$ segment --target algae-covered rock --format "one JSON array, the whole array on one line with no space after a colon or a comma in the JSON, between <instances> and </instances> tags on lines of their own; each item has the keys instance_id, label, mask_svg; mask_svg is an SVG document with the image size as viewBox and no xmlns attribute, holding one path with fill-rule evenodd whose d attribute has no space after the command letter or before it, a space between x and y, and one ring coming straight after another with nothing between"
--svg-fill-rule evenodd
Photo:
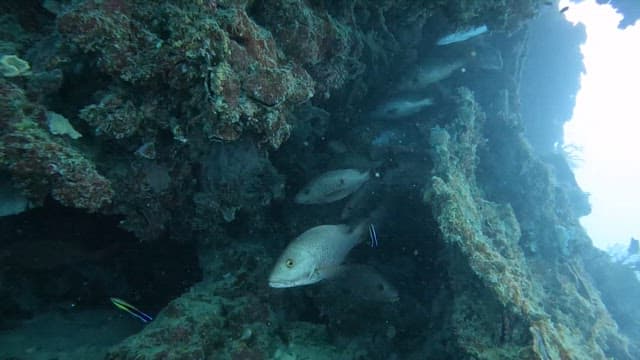
<instances>
[{"instance_id":1,"label":"algae-covered rock","mask_svg":"<svg viewBox=\"0 0 640 360\"><path fill-rule=\"evenodd\" d=\"M4 108L0 136L0 169L10 174L15 186L19 188L33 204L41 204L48 194L64 205L95 211L99 210L110 204L114 194L110 181L97 171L94 163L82 154L78 149L63 141L52 136L43 120L46 118L46 110L28 100L20 87L0 79L0 101L11 106Z\"/></svg>"},{"instance_id":2,"label":"algae-covered rock","mask_svg":"<svg viewBox=\"0 0 640 360\"><path fill-rule=\"evenodd\" d=\"M531 254L523 242L518 215L509 204L499 204L487 199L482 183L476 180L473 163L486 161L476 151L482 138L484 117L472 93L462 88L458 96L458 110L453 120L444 128L433 128L431 134L431 141L434 169L430 184L425 189L425 200L432 208L445 242L454 254L451 263L453 268L468 268L486 289L485 296L494 297L502 314L486 307L475 311L479 315L468 324L460 325L464 328L471 326L476 329L470 333L461 332L457 340L463 349L476 357L490 359L498 352L500 358L526 358L534 356L541 359L605 359L611 356L622 359L632 359L638 348L631 349L624 335L620 334L614 321L604 305L598 292L586 272L579 252L572 251L572 259L562 259L558 255L539 257ZM474 326L492 318L501 324L500 342L485 337L482 327ZM462 290L454 295L461 305L453 312L464 311L473 297L465 294L470 290ZM521 156L521 161L537 163L525 142L517 142L529 158ZM541 217L540 221L547 222L546 227L552 226L558 219ZM486 339L485 346L479 346L478 339L470 341L475 337ZM552 196L546 201L557 201ZM467 141L454 141L450 139L464 139ZM548 177L536 181L549 181ZM499 169L493 176L499 177ZM486 146L496 146L490 142ZM515 139L520 135L512 134Z\"/></svg>"}]
</instances>

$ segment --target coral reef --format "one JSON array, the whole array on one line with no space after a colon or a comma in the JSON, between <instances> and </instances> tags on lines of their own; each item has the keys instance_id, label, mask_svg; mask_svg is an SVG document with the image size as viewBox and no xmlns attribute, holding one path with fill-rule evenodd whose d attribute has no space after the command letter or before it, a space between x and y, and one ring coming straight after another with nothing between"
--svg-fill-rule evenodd
<instances>
[{"instance_id":1,"label":"coral reef","mask_svg":"<svg viewBox=\"0 0 640 360\"><path fill-rule=\"evenodd\" d=\"M215 144L218 146L212 146L210 152L203 162L200 182L203 190L194 194L194 201L199 219L214 215L222 218L227 222L233 221L236 216L236 212L240 210L251 211L256 205L263 206L269 205L272 200L282 198L284 194L284 182L282 177L272 165L267 158L259 154L255 145L246 141L239 141L232 144ZM208 221L200 225L206 228Z\"/></svg>"},{"instance_id":2,"label":"coral reef","mask_svg":"<svg viewBox=\"0 0 640 360\"><path fill-rule=\"evenodd\" d=\"M208 185L193 183L192 175L205 160L213 141L232 142L248 136L269 149L277 149L290 136L293 123L301 127L307 126L288 115L310 98L315 102L335 101L333 94L351 93L346 109L367 96L360 85L350 86L389 65L388 52L402 54L404 48L417 45L423 37L419 34L427 19L437 13L438 3L424 5L409 1L370 4L365 2L328 4L297 1L213 1L146 2L138 1L88 1L76 2L52 1L29 10L14 6L8 6L3 28L8 34L3 53L15 54L31 63L32 73L21 85L31 99L68 119L71 125L86 137L78 143L92 145L69 147L89 160L106 176L116 194L105 194L105 199L115 197L114 206L104 212L123 214L126 218L122 225L145 239L153 239L168 229L182 229L196 223L215 225L225 220L199 213L195 222L187 221L167 204L184 206L203 197L216 197L197 189ZM145 187L146 176L137 169L161 169L173 178L168 188L160 192ZM30 182L24 188L39 204L46 192ZM153 144L154 155L141 162L139 149L143 144ZM480 15L489 8L467 5L463 13ZM458 24L465 21L458 12L449 12L447 21ZM231 198L242 197L243 188L229 188ZM520 21L530 14L529 4L526 11L516 10ZM264 207L269 201L259 201L259 205L242 204L243 208ZM104 200L96 199L93 211L105 204ZM271 188L269 181L256 188Z\"/></svg>"},{"instance_id":3,"label":"coral reef","mask_svg":"<svg viewBox=\"0 0 640 360\"><path fill-rule=\"evenodd\" d=\"M11 175L14 185L22 190L32 203L39 204L48 193L63 205L97 211L110 204L114 194L110 181L98 173L93 163L80 152L59 137L55 137L45 130L46 115L44 109L27 101L23 89L0 78L0 101L7 105L2 114L2 125L0 135L0 167Z\"/></svg>"},{"instance_id":4,"label":"coral reef","mask_svg":"<svg viewBox=\"0 0 640 360\"><path fill-rule=\"evenodd\" d=\"M81 59L89 65L78 74L68 74L79 81L84 78L101 77L103 86L91 89L91 99L75 98L77 117L87 123L99 138L117 140L121 160L104 158L110 169L107 174L114 183L117 194L115 212L125 214L127 218L123 225L145 239L152 239L168 229L182 228L193 222L195 231L225 220L221 217L196 209L196 221L187 221L173 211L169 204L194 202L198 205L205 198L214 198L223 191L201 183L207 190L197 192L190 176L205 161L212 141L236 141L242 136L250 136L274 149L289 137L291 127L285 116L289 108L309 99L314 93L314 80L298 65L284 56L269 31L256 24L249 16L242 5L219 3L215 6L202 2L189 2L150 4L142 2L102 2L86 1L62 12L55 23L66 44L60 48L64 57ZM145 186L149 168L152 172L161 169L173 179L163 191L154 191ZM232 219L236 209L266 206L268 200L256 203L230 204L225 208L226 219ZM154 144L155 154L144 161L131 158L142 153L134 150L144 144ZM227 198L241 198L244 190L227 184L224 190ZM268 177L264 185L256 184L256 188L268 188L272 186ZM125 169L127 161L136 165L131 170ZM162 26L155 21L156 17L164 19ZM128 96L132 90L137 93L135 97ZM174 141L165 138L168 131ZM139 194L132 198L129 193Z\"/></svg>"},{"instance_id":5,"label":"coral reef","mask_svg":"<svg viewBox=\"0 0 640 360\"><path fill-rule=\"evenodd\" d=\"M640 354L634 320L624 321L630 302L599 294L608 278L607 262L594 251L577 218L589 211L588 202L561 156L539 159L522 134L517 83L525 37L517 31L535 14L542 1L413 1L186 0L168 1L114 0L52 1L0 5L0 55L5 60L0 85L0 176L3 195L17 189L17 212L37 207L15 217L0 217L0 227L11 229L12 241L1 244L0 291L8 299L1 309L16 319L38 311L20 304L23 293L34 297L50 269L64 269L66 281L56 282L55 301L79 301L94 292L90 305L100 306L112 292L128 294L159 311L154 321L110 349L107 359L422 359L427 358L494 359L634 359ZM393 302L326 282L305 288L269 289L266 280L270 268L289 240L311 226L340 222L351 224L364 218L376 226L381 247L356 247L349 256L352 263L365 264L394 288ZM458 64L422 91L433 103L401 119L374 117L371 110L386 103L402 75L440 54ZM102 245L85 248L81 239L20 238L22 222L38 211L61 211L76 211L68 216L90 224L87 213L131 233L109 232L113 242L90 232ZM370 170L371 178L348 212L341 202L306 207L292 202L293 194L316 175L338 167ZM437 38L482 24L489 30L472 41L437 47ZM474 61L479 46L495 50L501 60L500 68L482 69ZM74 288L74 278L87 279L96 288ZM41 254L47 261L31 262L29 254Z\"/></svg>"},{"instance_id":6,"label":"coral reef","mask_svg":"<svg viewBox=\"0 0 640 360\"><path fill-rule=\"evenodd\" d=\"M271 263L264 249L251 243L238 242L227 247L223 252L201 251L201 260L206 264L205 279L179 298L169 303L149 326L145 327L143 331L112 348L106 358L111 360L140 359L180 359L209 358L234 360L239 359L342 359L366 358L366 351L353 345L340 348L330 345L326 326L304 322L285 322L273 309L274 298L265 286L255 287L256 282L261 281L261 275L269 269ZM220 278L220 271L234 267L234 272Z\"/></svg>"},{"instance_id":7,"label":"coral reef","mask_svg":"<svg viewBox=\"0 0 640 360\"><path fill-rule=\"evenodd\" d=\"M189 126L196 132L195 126L201 128L208 139L235 140L247 129L263 135L263 141L277 148L288 136L288 126L282 117L283 105L301 103L313 96L313 81L302 69L284 59L270 33L253 22L242 7L235 5L210 7L202 3L155 4L87 1L59 17L57 21L58 30L72 45L70 53L82 52L96 61L97 70L110 78L111 87L99 103L85 110L87 120L94 117L95 108L113 107L108 103L122 103L121 115L128 116L150 105L155 111L147 116L154 118L145 123L147 129L157 127L171 111L178 111L197 122ZM186 102L183 109L161 109L151 100L159 95L163 98L178 98ZM134 115L129 118L130 126L122 118L120 127L125 131L116 133L120 138L133 135L141 117ZM118 100L118 93L125 93L132 87L142 91L136 102ZM157 17L163 17L166 25L161 26L153 21ZM166 91L157 92L163 88L155 85L160 83L167 83ZM96 121L89 121L92 125L101 128ZM175 100L166 105L178 106Z\"/></svg>"}]
</instances>

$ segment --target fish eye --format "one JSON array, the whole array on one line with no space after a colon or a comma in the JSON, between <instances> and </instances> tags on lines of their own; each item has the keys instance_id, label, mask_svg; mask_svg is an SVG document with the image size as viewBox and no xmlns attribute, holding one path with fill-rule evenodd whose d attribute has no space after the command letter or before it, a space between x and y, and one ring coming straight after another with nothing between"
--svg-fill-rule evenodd
<instances>
[{"instance_id":1,"label":"fish eye","mask_svg":"<svg viewBox=\"0 0 640 360\"><path fill-rule=\"evenodd\" d=\"M384 285L382 284L378 284L377 287L378 291L382 291L381 292L385 290L384 287Z\"/></svg>"},{"instance_id":2,"label":"fish eye","mask_svg":"<svg viewBox=\"0 0 640 360\"><path fill-rule=\"evenodd\" d=\"M294 266L294 262L293 259L289 259L291 258L287 259L285 263L286 267L291 268Z\"/></svg>"}]
</instances>

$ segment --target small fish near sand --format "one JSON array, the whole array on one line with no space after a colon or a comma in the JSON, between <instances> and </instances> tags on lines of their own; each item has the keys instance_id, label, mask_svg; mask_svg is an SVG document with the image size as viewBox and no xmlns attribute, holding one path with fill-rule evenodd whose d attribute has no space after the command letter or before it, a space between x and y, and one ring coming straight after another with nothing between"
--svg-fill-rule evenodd
<instances>
[{"instance_id":1,"label":"small fish near sand","mask_svg":"<svg viewBox=\"0 0 640 360\"><path fill-rule=\"evenodd\" d=\"M285 249L277 261L269 277L269 286L275 288L286 288L312 284L333 277L341 272L343 268L341 265L349 252L353 247L360 243L367 226L365 221L352 228L345 224L335 225L322 225L311 228L294 239Z\"/></svg>"},{"instance_id":2,"label":"small fish near sand","mask_svg":"<svg viewBox=\"0 0 640 360\"><path fill-rule=\"evenodd\" d=\"M299 204L322 204L331 203L342 199L350 195L357 190L370 178L369 171L361 171L353 169L340 169L326 172L312 180L296 194L294 201Z\"/></svg>"},{"instance_id":3,"label":"small fish near sand","mask_svg":"<svg viewBox=\"0 0 640 360\"><path fill-rule=\"evenodd\" d=\"M145 313L134 306L123 300L119 298L111 297L110 300L117 308L126 312L142 321L143 323L147 323L153 320L151 316Z\"/></svg>"}]
</instances>

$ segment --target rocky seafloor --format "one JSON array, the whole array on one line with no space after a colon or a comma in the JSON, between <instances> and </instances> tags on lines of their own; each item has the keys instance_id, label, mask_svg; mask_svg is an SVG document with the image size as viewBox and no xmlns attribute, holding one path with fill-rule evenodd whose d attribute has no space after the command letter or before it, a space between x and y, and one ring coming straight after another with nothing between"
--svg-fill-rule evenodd
<instances>
[{"instance_id":1,"label":"rocky seafloor","mask_svg":"<svg viewBox=\"0 0 640 360\"><path fill-rule=\"evenodd\" d=\"M0 278L0 359L640 359L640 311L633 301L640 289L631 270L611 261L594 247L577 220L590 211L587 197L578 187L563 154L543 144L534 150L525 129L559 128L543 115L526 124L520 112L522 71L527 58L528 22L550 4L533 0L333 1L311 0L146 1L132 0L30 0L0 3ZM274 290L266 279L281 251L296 236L314 225L349 223L376 210L377 247L357 246L346 261L371 267L398 291L392 302L330 280L307 286ZM345 200L319 205L299 205L292 198L307 181L329 170L343 168L369 170L371 175L353 213L345 214ZM441 60L432 84L413 92L399 85L418 65L429 59ZM379 114L375 110L395 97L410 103L418 96L430 105L400 118L395 109ZM155 317L145 325L112 306L110 297L123 298ZM490 30L474 39L438 46L438 38L485 26Z\"/></svg>"}]
</instances>

